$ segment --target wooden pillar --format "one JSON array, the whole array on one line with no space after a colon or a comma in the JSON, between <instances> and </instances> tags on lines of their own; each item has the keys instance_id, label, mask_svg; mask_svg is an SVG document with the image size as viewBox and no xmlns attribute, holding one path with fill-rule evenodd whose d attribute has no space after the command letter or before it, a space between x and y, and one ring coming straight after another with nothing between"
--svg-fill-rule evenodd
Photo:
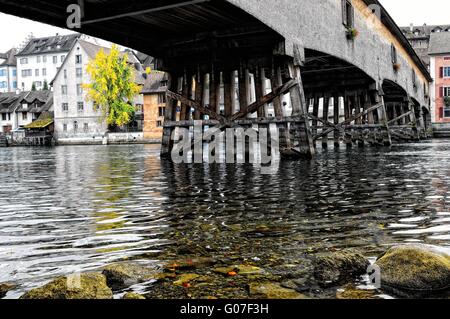
<instances>
[{"instance_id":1,"label":"wooden pillar","mask_svg":"<svg viewBox=\"0 0 450 319\"><path fill-rule=\"evenodd\" d=\"M273 61L272 70L271 85L273 90L278 87L281 87L283 83L280 66ZM287 132L288 134L288 127L285 123L281 123L277 125L277 127L279 132L280 150L285 150L289 148L288 139ZM282 100L282 96L276 96L273 102L275 115L277 117L281 117L285 116L283 109Z\"/></svg>"},{"instance_id":2,"label":"wooden pillar","mask_svg":"<svg viewBox=\"0 0 450 319\"><path fill-rule=\"evenodd\" d=\"M340 106L339 99L340 101L339 95L336 94L333 99L333 104L334 110L333 114L334 120L334 124L337 125L339 124L340 118ZM334 133L334 143L335 147L339 147L340 145L340 132L339 130L335 130Z\"/></svg>"},{"instance_id":3,"label":"wooden pillar","mask_svg":"<svg viewBox=\"0 0 450 319\"><path fill-rule=\"evenodd\" d=\"M232 84L231 85L232 80L232 76L231 71L227 70L226 69L223 73L224 91L224 113L225 117L229 117L232 115L233 111Z\"/></svg>"},{"instance_id":4,"label":"wooden pillar","mask_svg":"<svg viewBox=\"0 0 450 319\"><path fill-rule=\"evenodd\" d=\"M313 112L312 112L314 117L317 118L319 117L319 109L320 99L320 95L316 93L313 98ZM317 119L313 119L312 124L312 133L313 135L317 135L318 131L318 123Z\"/></svg>"},{"instance_id":5,"label":"wooden pillar","mask_svg":"<svg viewBox=\"0 0 450 319\"><path fill-rule=\"evenodd\" d=\"M220 105L219 101L220 97L220 72L216 66L212 65L210 75L210 85L209 100L210 108L218 114L220 113Z\"/></svg>"},{"instance_id":6,"label":"wooden pillar","mask_svg":"<svg viewBox=\"0 0 450 319\"><path fill-rule=\"evenodd\" d=\"M172 138L172 135L175 129L172 127L168 127L164 126L163 131L162 143L161 148L161 157L170 157L173 148L174 142ZM165 123L176 120L177 101L167 97L166 100L166 107L164 119ZM176 91L178 82L176 78L169 74L168 77L168 90L172 91Z\"/></svg>"},{"instance_id":7,"label":"wooden pillar","mask_svg":"<svg viewBox=\"0 0 450 319\"><path fill-rule=\"evenodd\" d=\"M323 98L323 119L325 123L328 122L329 116L329 110L330 96L327 94L325 94ZM323 148L327 148L328 146L328 134L322 137L322 146ZM323 125L323 130L327 130L328 128L328 126L324 124Z\"/></svg>"},{"instance_id":8,"label":"wooden pillar","mask_svg":"<svg viewBox=\"0 0 450 319\"><path fill-rule=\"evenodd\" d=\"M294 45L294 62L289 62L289 69L291 76L296 82L297 85L290 90L290 94L293 111L293 116L304 116L302 121L293 123L293 127L294 135L299 143L299 149L300 155L311 159L315 153L311 131L306 112L306 102L300 68L301 59L299 48Z\"/></svg>"},{"instance_id":9,"label":"wooden pillar","mask_svg":"<svg viewBox=\"0 0 450 319\"><path fill-rule=\"evenodd\" d=\"M355 124L358 125L357 132L358 132L357 137L357 142L359 147L364 147L364 134L362 124L363 126L364 120L364 116L360 117L355 120ZM362 109L361 104L361 92L357 91L354 96L355 115L360 114Z\"/></svg>"},{"instance_id":10,"label":"wooden pillar","mask_svg":"<svg viewBox=\"0 0 450 319\"><path fill-rule=\"evenodd\" d=\"M375 103L380 103L383 105L382 106L378 108L378 116L379 122L382 126L382 137L383 143L386 147L392 145L392 141L389 127L386 113L386 109L384 101L384 96L379 94L377 91L375 94L374 100L375 98Z\"/></svg>"},{"instance_id":11,"label":"wooden pillar","mask_svg":"<svg viewBox=\"0 0 450 319\"><path fill-rule=\"evenodd\" d=\"M202 106L204 104L203 97L203 89L204 85L203 82L203 78L200 72L198 72L195 78L195 101L199 102ZM198 110L194 110L194 120L201 120L202 115L200 111Z\"/></svg>"},{"instance_id":12,"label":"wooden pillar","mask_svg":"<svg viewBox=\"0 0 450 319\"><path fill-rule=\"evenodd\" d=\"M351 116L351 97L350 93L346 92L345 91L344 100L344 107L345 121L349 120ZM351 129L344 129L344 143L345 143L347 147L352 147L352 138ZM346 124L351 126L351 123Z\"/></svg>"},{"instance_id":13,"label":"wooden pillar","mask_svg":"<svg viewBox=\"0 0 450 319\"><path fill-rule=\"evenodd\" d=\"M249 79L249 71L241 63L241 67L239 71L239 99L240 109L242 110L246 108L246 107L250 105ZM245 151L244 149L245 157L245 161L247 164L250 160L250 152L249 154L250 148L249 141L246 140L244 144L245 146ZM246 127L243 128L246 129Z\"/></svg>"}]
</instances>

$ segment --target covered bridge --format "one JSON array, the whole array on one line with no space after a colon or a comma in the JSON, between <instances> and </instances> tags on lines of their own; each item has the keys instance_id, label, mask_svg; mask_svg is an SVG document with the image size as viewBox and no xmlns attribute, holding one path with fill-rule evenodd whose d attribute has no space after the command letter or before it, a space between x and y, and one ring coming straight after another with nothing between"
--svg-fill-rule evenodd
<instances>
[{"instance_id":1,"label":"covered bridge","mask_svg":"<svg viewBox=\"0 0 450 319\"><path fill-rule=\"evenodd\" d=\"M157 57L157 68L170 74L169 89L164 128L162 155L169 155L173 146L172 134L176 127L191 127L196 119L207 125L215 124L220 128L276 125L280 131L282 152L313 156L315 140L321 139L326 146L329 135L333 135L336 144L343 140L350 146L353 142L390 145L392 139L418 139L426 136L424 114L429 112L428 86L431 78L426 68L394 21L377 0L183 0L77 0L82 12L81 27L75 31L106 39ZM66 9L76 0L45 1L0 0L0 11L65 28L69 14ZM292 107L287 109L282 102L285 94L290 99ZM225 107L219 106L222 99Z\"/></svg>"}]
</instances>

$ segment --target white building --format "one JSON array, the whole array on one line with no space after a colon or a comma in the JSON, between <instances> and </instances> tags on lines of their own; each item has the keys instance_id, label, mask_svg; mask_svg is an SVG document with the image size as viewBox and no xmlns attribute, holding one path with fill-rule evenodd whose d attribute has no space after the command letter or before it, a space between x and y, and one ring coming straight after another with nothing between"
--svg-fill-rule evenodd
<instances>
[{"instance_id":1,"label":"white building","mask_svg":"<svg viewBox=\"0 0 450 319\"><path fill-rule=\"evenodd\" d=\"M0 93L7 92L15 92L17 88L17 77L16 58L15 56L17 52L14 48L3 54L0 52Z\"/></svg>"},{"instance_id":2,"label":"white building","mask_svg":"<svg viewBox=\"0 0 450 319\"><path fill-rule=\"evenodd\" d=\"M74 44L67 56L59 71L51 83L54 95L55 137L59 143L100 143L108 130L105 120L100 110L94 110L93 103L87 100L82 85L89 83L90 79L86 71L89 61L95 58L98 52L103 49L107 54L110 49L92 43L84 40L78 39ZM132 53L128 53L128 61L135 66L141 66L138 60ZM134 103L143 105L143 97L139 94ZM144 80L141 76L138 84L143 84Z\"/></svg>"},{"instance_id":3,"label":"white building","mask_svg":"<svg viewBox=\"0 0 450 319\"><path fill-rule=\"evenodd\" d=\"M58 35L50 37L40 38L33 38L28 43L16 56L17 60L17 80L18 88L23 91L31 91L34 83L37 90L44 89L44 82L50 83L63 63L67 55L81 34L71 34L69 35Z\"/></svg>"}]
</instances>

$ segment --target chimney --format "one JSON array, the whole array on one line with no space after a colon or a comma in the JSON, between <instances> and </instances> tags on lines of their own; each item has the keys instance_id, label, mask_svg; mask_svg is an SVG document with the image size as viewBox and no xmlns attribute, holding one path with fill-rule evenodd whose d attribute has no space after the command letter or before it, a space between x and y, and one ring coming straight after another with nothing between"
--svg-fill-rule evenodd
<instances>
[{"instance_id":1,"label":"chimney","mask_svg":"<svg viewBox=\"0 0 450 319\"><path fill-rule=\"evenodd\" d=\"M413 32L414 28L414 26L412 22L410 25L410 31Z\"/></svg>"}]
</instances>

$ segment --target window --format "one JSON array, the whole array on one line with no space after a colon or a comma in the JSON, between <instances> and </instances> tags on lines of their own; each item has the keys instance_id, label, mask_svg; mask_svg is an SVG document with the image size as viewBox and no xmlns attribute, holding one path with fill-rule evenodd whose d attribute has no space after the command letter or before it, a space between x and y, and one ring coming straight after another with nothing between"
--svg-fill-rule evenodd
<instances>
[{"instance_id":1,"label":"window","mask_svg":"<svg viewBox=\"0 0 450 319\"><path fill-rule=\"evenodd\" d=\"M78 129L78 122L76 121L74 121L74 133L77 133Z\"/></svg>"},{"instance_id":2,"label":"window","mask_svg":"<svg viewBox=\"0 0 450 319\"><path fill-rule=\"evenodd\" d=\"M413 86L416 90L417 88L417 77L415 72L413 68L412 73L412 80Z\"/></svg>"},{"instance_id":3,"label":"window","mask_svg":"<svg viewBox=\"0 0 450 319\"><path fill-rule=\"evenodd\" d=\"M342 0L342 10L343 24L348 28L353 28L354 26L354 10L350 0Z\"/></svg>"},{"instance_id":4,"label":"window","mask_svg":"<svg viewBox=\"0 0 450 319\"><path fill-rule=\"evenodd\" d=\"M84 103L83 102L79 102L78 101L77 106L78 111L83 111L84 109Z\"/></svg>"},{"instance_id":5,"label":"window","mask_svg":"<svg viewBox=\"0 0 450 319\"><path fill-rule=\"evenodd\" d=\"M21 58L20 60L20 64L28 64L28 58Z\"/></svg>"},{"instance_id":6,"label":"window","mask_svg":"<svg viewBox=\"0 0 450 319\"><path fill-rule=\"evenodd\" d=\"M42 85L42 81L35 81L34 83L36 87L41 87Z\"/></svg>"},{"instance_id":7,"label":"window","mask_svg":"<svg viewBox=\"0 0 450 319\"><path fill-rule=\"evenodd\" d=\"M157 127L162 127L163 126L162 121L157 121Z\"/></svg>"},{"instance_id":8,"label":"window","mask_svg":"<svg viewBox=\"0 0 450 319\"><path fill-rule=\"evenodd\" d=\"M17 76L17 70L13 70L12 72L13 76Z\"/></svg>"},{"instance_id":9,"label":"window","mask_svg":"<svg viewBox=\"0 0 450 319\"><path fill-rule=\"evenodd\" d=\"M2 120L5 121L7 120L7 114L6 113L2 113Z\"/></svg>"},{"instance_id":10,"label":"window","mask_svg":"<svg viewBox=\"0 0 450 319\"><path fill-rule=\"evenodd\" d=\"M442 76L446 78L450 77L450 67L443 67L442 74Z\"/></svg>"},{"instance_id":11,"label":"window","mask_svg":"<svg viewBox=\"0 0 450 319\"><path fill-rule=\"evenodd\" d=\"M64 73L64 79L67 79L67 71L65 68Z\"/></svg>"},{"instance_id":12,"label":"window","mask_svg":"<svg viewBox=\"0 0 450 319\"><path fill-rule=\"evenodd\" d=\"M57 56L53 56L53 64L57 64L58 62L58 57Z\"/></svg>"},{"instance_id":13,"label":"window","mask_svg":"<svg viewBox=\"0 0 450 319\"><path fill-rule=\"evenodd\" d=\"M76 64L81 64L82 62L82 55L76 55L75 58Z\"/></svg>"},{"instance_id":14,"label":"window","mask_svg":"<svg viewBox=\"0 0 450 319\"><path fill-rule=\"evenodd\" d=\"M35 76L39 76L40 70L39 69L35 69Z\"/></svg>"},{"instance_id":15,"label":"window","mask_svg":"<svg viewBox=\"0 0 450 319\"><path fill-rule=\"evenodd\" d=\"M44 64L45 63L47 62L47 56L43 56L42 59Z\"/></svg>"},{"instance_id":16,"label":"window","mask_svg":"<svg viewBox=\"0 0 450 319\"><path fill-rule=\"evenodd\" d=\"M37 63L41 63L41 56L37 56L36 59Z\"/></svg>"},{"instance_id":17,"label":"window","mask_svg":"<svg viewBox=\"0 0 450 319\"><path fill-rule=\"evenodd\" d=\"M13 81L13 88L16 89L17 89L17 81Z\"/></svg>"},{"instance_id":18,"label":"window","mask_svg":"<svg viewBox=\"0 0 450 319\"><path fill-rule=\"evenodd\" d=\"M62 95L67 95L67 87L68 86L64 85L62 86L61 87L61 91Z\"/></svg>"},{"instance_id":19,"label":"window","mask_svg":"<svg viewBox=\"0 0 450 319\"><path fill-rule=\"evenodd\" d=\"M42 71L42 76L46 76L47 75L46 68L43 68Z\"/></svg>"},{"instance_id":20,"label":"window","mask_svg":"<svg viewBox=\"0 0 450 319\"><path fill-rule=\"evenodd\" d=\"M32 70L30 69L25 69L27 70L22 70L22 77L27 77L32 76Z\"/></svg>"},{"instance_id":21,"label":"window","mask_svg":"<svg viewBox=\"0 0 450 319\"><path fill-rule=\"evenodd\" d=\"M445 106L443 110L443 117L446 118L450 118L450 107Z\"/></svg>"},{"instance_id":22,"label":"window","mask_svg":"<svg viewBox=\"0 0 450 319\"><path fill-rule=\"evenodd\" d=\"M77 68L76 71L76 76L77 78L81 78L83 73L83 72L82 68Z\"/></svg>"},{"instance_id":23,"label":"window","mask_svg":"<svg viewBox=\"0 0 450 319\"><path fill-rule=\"evenodd\" d=\"M81 84L77 84L77 94L78 96L83 95L83 89Z\"/></svg>"},{"instance_id":24,"label":"window","mask_svg":"<svg viewBox=\"0 0 450 319\"><path fill-rule=\"evenodd\" d=\"M166 102L166 97L165 93L159 93L158 96L158 103L161 104L165 104Z\"/></svg>"},{"instance_id":25,"label":"window","mask_svg":"<svg viewBox=\"0 0 450 319\"><path fill-rule=\"evenodd\" d=\"M66 56L64 55L62 55L61 58L60 62L61 61L62 64L64 61Z\"/></svg>"},{"instance_id":26,"label":"window","mask_svg":"<svg viewBox=\"0 0 450 319\"><path fill-rule=\"evenodd\" d=\"M397 51L395 46L393 45L395 44L391 44L391 54L392 64L397 64L398 62Z\"/></svg>"},{"instance_id":27,"label":"window","mask_svg":"<svg viewBox=\"0 0 450 319\"><path fill-rule=\"evenodd\" d=\"M159 111L158 114L159 112L158 116L161 117L165 116L165 107L159 107Z\"/></svg>"},{"instance_id":28,"label":"window","mask_svg":"<svg viewBox=\"0 0 450 319\"><path fill-rule=\"evenodd\" d=\"M22 112L22 120L27 120L27 112Z\"/></svg>"},{"instance_id":29,"label":"window","mask_svg":"<svg viewBox=\"0 0 450 319\"><path fill-rule=\"evenodd\" d=\"M6 76L6 69L0 69L0 76Z\"/></svg>"},{"instance_id":30,"label":"window","mask_svg":"<svg viewBox=\"0 0 450 319\"><path fill-rule=\"evenodd\" d=\"M442 87L441 90L441 96L444 97L450 97L450 87Z\"/></svg>"},{"instance_id":31,"label":"window","mask_svg":"<svg viewBox=\"0 0 450 319\"><path fill-rule=\"evenodd\" d=\"M65 112L67 112L69 108L68 103L62 103L62 110Z\"/></svg>"},{"instance_id":32,"label":"window","mask_svg":"<svg viewBox=\"0 0 450 319\"><path fill-rule=\"evenodd\" d=\"M83 129L85 133L88 133L89 129L89 127L88 123L84 123Z\"/></svg>"},{"instance_id":33,"label":"window","mask_svg":"<svg viewBox=\"0 0 450 319\"><path fill-rule=\"evenodd\" d=\"M67 124L63 124L63 132L67 132Z\"/></svg>"},{"instance_id":34,"label":"window","mask_svg":"<svg viewBox=\"0 0 450 319\"><path fill-rule=\"evenodd\" d=\"M1 81L0 84L0 88L6 88L7 86L7 85L6 81Z\"/></svg>"}]
</instances>

